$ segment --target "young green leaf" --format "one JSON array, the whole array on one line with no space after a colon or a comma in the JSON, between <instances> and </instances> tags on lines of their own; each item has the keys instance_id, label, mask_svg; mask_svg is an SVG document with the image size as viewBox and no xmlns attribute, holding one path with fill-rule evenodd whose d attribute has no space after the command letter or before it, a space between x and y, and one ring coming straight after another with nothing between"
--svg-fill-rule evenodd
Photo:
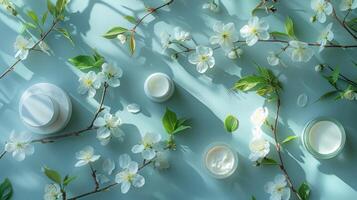
<instances>
[{"instance_id":1,"label":"young green leaf","mask_svg":"<svg viewBox=\"0 0 357 200\"><path fill-rule=\"evenodd\" d=\"M72 38L70 34L67 30L68 29L62 28L57 28L56 31L60 33L64 37L70 41L70 42L74 47L74 43Z\"/></svg>"},{"instance_id":2,"label":"young green leaf","mask_svg":"<svg viewBox=\"0 0 357 200\"><path fill-rule=\"evenodd\" d=\"M339 91L330 91L328 92L327 92L320 97L316 102L319 101L329 99L334 98L339 95Z\"/></svg>"},{"instance_id":3,"label":"young green leaf","mask_svg":"<svg viewBox=\"0 0 357 200\"><path fill-rule=\"evenodd\" d=\"M128 29L121 27L114 27L112 28L103 35L103 37L107 38L108 39L112 39L116 38L119 34L122 34L128 31Z\"/></svg>"},{"instance_id":4,"label":"young green leaf","mask_svg":"<svg viewBox=\"0 0 357 200\"><path fill-rule=\"evenodd\" d=\"M224 122L224 125L227 132L231 133L238 129L239 123L238 119L235 117L231 115L230 115L228 116L227 116Z\"/></svg>"},{"instance_id":5,"label":"young green leaf","mask_svg":"<svg viewBox=\"0 0 357 200\"><path fill-rule=\"evenodd\" d=\"M41 19L41 24L44 25L47 19L48 15L49 12L47 10L43 15Z\"/></svg>"},{"instance_id":6,"label":"young green leaf","mask_svg":"<svg viewBox=\"0 0 357 200\"><path fill-rule=\"evenodd\" d=\"M166 108L166 111L162 119L162 122L165 129L168 134L173 134L176 128L177 118L177 117L176 113L175 113L168 108Z\"/></svg>"},{"instance_id":7,"label":"young green leaf","mask_svg":"<svg viewBox=\"0 0 357 200\"><path fill-rule=\"evenodd\" d=\"M67 5L67 0L57 0L56 5L56 11L58 15L61 15L63 13L66 3Z\"/></svg>"},{"instance_id":8,"label":"young green leaf","mask_svg":"<svg viewBox=\"0 0 357 200\"><path fill-rule=\"evenodd\" d=\"M136 45L135 36L133 31L130 36L130 41L129 46L131 55L133 55L135 53Z\"/></svg>"},{"instance_id":9,"label":"young green leaf","mask_svg":"<svg viewBox=\"0 0 357 200\"><path fill-rule=\"evenodd\" d=\"M136 18L135 18L131 16L124 16L124 18L128 21L133 24L136 24L137 22Z\"/></svg>"},{"instance_id":10,"label":"young green leaf","mask_svg":"<svg viewBox=\"0 0 357 200\"><path fill-rule=\"evenodd\" d=\"M338 66L336 69L334 69L332 74L331 77L332 84L336 84L338 80L340 74L340 70Z\"/></svg>"},{"instance_id":11,"label":"young green leaf","mask_svg":"<svg viewBox=\"0 0 357 200\"><path fill-rule=\"evenodd\" d=\"M92 56L80 55L69 59L68 60L71 64L75 66L79 69L81 70L88 69L94 67L94 65L96 61Z\"/></svg>"},{"instance_id":12,"label":"young green leaf","mask_svg":"<svg viewBox=\"0 0 357 200\"><path fill-rule=\"evenodd\" d=\"M281 143L284 144L289 142L298 138L298 136L294 135L290 136L289 136L282 141Z\"/></svg>"},{"instance_id":13,"label":"young green leaf","mask_svg":"<svg viewBox=\"0 0 357 200\"><path fill-rule=\"evenodd\" d=\"M27 14L33 21L34 22L37 24L39 23L39 19L37 15L34 11L30 10L27 12Z\"/></svg>"},{"instance_id":14,"label":"young green leaf","mask_svg":"<svg viewBox=\"0 0 357 200\"><path fill-rule=\"evenodd\" d=\"M65 176L65 178L63 180L63 185L66 186L70 184L70 183L76 179L76 176L67 176L69 175Z\"/></svg>"},{"instance_id":15,"label":"young green leaf","mask_svg":"<svg viewBox=\"0 0 357 200\"><path fill-rule=\"evenodd\" d=\"M38 27L36 25L30 22L24 22L23 25L25 29L35 29Z\"/></svg>"},{"instance_id":16,"label":"young green leaf","mask_svg":"<svg viewBox=\"0 0 357 200\"><path fill-rule=\"evenodd\" d=\"M56 14L55 6L54 5L51 1L52 0L47 0L47 6L49 13L53 16L57 15Z\"/></svg>"},{"instance_id":17,"label":"young green leaf","mask_svg":"<svg viewBox=\"0 0 357 200\"><path fill-rule=\"evenodd\" d=\"M47 177L51 180L58 184L61 184L62 183L62 179L60 175L57 171L50 169L46 167L44 167L44 172Z\"/></svg>"},{"instance_id":18,"label":"young green leaf","mask_svg":"<svg viewBox=\"0 0 357 200\"><path fill-rule=\"evenodd\" d=\"M255 196L253 196L252 195L251 200L256 200Z\"/></svg>"},{"instance_id":19,"label":"young green leaf","mask_svg":"<svg viewBox=\"0 0 357 200\"><path fill-rule=\"evenodd\" d=\"M176 134L183 131L187 129L190 129L192 127L187 125L186 125L182 125L178 127L172 132L172 134Z\"/></svg>"},{"instance_id":20,"label":"young green leaf","mask_svg":"<svg viewBox=\"0 0 357 200\"><path fill-rule=\"evenodd\" d=\"M275 31L274 32L270 32L270 35L274 37L288 37L290 36L286 33Z\"/></svg>"},{"instance_id":21,"label":"young green leaf","mask_svg":"<svg viewBox=\"0 0 357 200\"><path fill-rule=\"evenodd\" d=\"M296 39L294 28L294 24L291 18L289 17L287 17L285 23L285 29L286 33L290 38L295 39Z\"/></svg>"},{"instance_id":22,"label":"young green leaf","mask_svg":"<svg viewBox=\"0 0 357 200\"><path fill-rule=\"evenodd\" d=\"M273 160L275 159L267 158L268 157L264 158L263 158L260 164L267 165L278 165L277 161Z\"/></svg>"},{"instance_id":23,"label":"young green leaf","mask_svg":"<svg viewBox=\"0 0 357 200\"><path fill-rule=\"evenodd\" d=\"M0 185L0 200L11 200L13 195L13 190L12 185L9 179L6 178Z\"/></svg>"},{"instance_id":24,"label":"young green leaf","mask_svg":"<svg viewBox=\"0 0 357 200\"><path fill-rule=\"evenodd\" d=\"M310 195L311 190L310 189L309 185L305 182L303 183L302 183L298 190L299 195L302 199L303 200L308 200Z\"/></svg>"}]
</instances>

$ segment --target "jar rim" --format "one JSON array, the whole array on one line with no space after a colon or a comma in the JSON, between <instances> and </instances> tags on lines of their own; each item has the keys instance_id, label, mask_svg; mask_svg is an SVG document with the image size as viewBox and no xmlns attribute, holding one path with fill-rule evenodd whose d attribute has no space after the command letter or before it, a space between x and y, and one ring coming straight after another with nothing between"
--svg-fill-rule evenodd
<instances>
[{"instance_id":1,"label":"jar rim","mask_svg":"<svg viewBox=\"0 0 357 200\"><path fill-rule=\"evenodd\" d=\"M302 134L302 141L303 145L307 151L315 157L319 159L330 159L336 156L341 152L344 147L346 139L346 135L345 130L341 123L335 119L334 118L326 117L319 117L317 118L312 120L308 122L307 123L304 128ZM341 133L341 143L339 147L334 151L330 153L326 154L322 154L318 152L310 146L309 139L308 140L309 133L312 127L316 124L322 121L328 121L333 123L337 126Z\"/></svg>"}]
</instances>

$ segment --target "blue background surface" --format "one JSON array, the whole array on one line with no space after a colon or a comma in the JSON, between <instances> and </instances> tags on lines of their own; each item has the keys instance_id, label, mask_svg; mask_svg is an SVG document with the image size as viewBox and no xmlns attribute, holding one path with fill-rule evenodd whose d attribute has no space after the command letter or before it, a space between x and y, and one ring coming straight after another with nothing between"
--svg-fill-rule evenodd
<instances>
[{"instance_id":1,"label":"blue background surface","mask_svg":"<svg viewBox=\"0 0 357 200\"><path fill-rule=\"evenodd\" d=\"M277 50L281 47L277 44L259 43L250 48L244 47L244 56L237 61L228 60L220 50L215 51L216 66L203 75L197 73L194 66L188 63L186 58L181 58L175 63L162 53L159 36L162 31L172 32L173 27L178 26L190 31L200 44L207 44L212 32L211 26L218 20L225 22L234 22L238 31L246 23L251 11L258 1L236 0L222 0L221 12L217 14L204 13L201 8L204 1L176 0L171 6L150 17L138 28L137 51L133 57L129 57L127 48L100 36L110 28L119 25L132 27L122 16L127 15L143 16L144 12L144 3L138 0L73 0L69 7L69 20L64 25L74 34L75 48L63 39L52 35L46 40L55 54L50 57L34 51L27 60L19 64L14 72L0 82L0 135L1 149L12 130L21 131L26 130L18 115L18 102L23 91L34 83L43 82L54 83L67 91L73 101L73 115L69 125L63 132L82 128L88 124L98 104L96 100L89 100L77 93L78 77L81 72L71 66L66 60L79 54L90 54L94 47L110 61L125 69L120 88L111 89L105 104L111 106L113 111L119 110L124 123L123 128L126 133L125 142L112 141L108 146L101 146L95 137L95 132L86 133L80 137L68 138L52 144L36 144L34 155L19 163L7 154L0 162L0 179L10 178L15 189L14 200L42 199L45 184L50 182L41 172L41 167L45 165L58 170L63 174L69 173L78 177L69 188L70 196L93 190L93 185L88 167L75 168L75 152L90 144L105 158L109 157L117 161L119 154L128 153L136 160L140 160L140 156L131 154L130 149L140 138L140 134L147 131L156 132L165 136L161 121L166 105L181 115L191 118L192 129L177 137L178 149L170 154L171 166L169 170L160 172L150 168L145 169L140 173L146 177L146 183L143 188L130 190L126 195L121 194L119 186L110 191L91 196L85 199L116 199L179 200L183 199L198 200L234 199L245 200L253 194L260 200L269 198L263 188L265 183L272 180L279 171L276 167L254 167L248 158L249 152L248 143L252 136L249 117L256 108L264 104L264 99L253 94L234 94L229 89L240 76L255 72L253 61L267 66L266 57L269 50ZM284 57L285 67L271 67L279 75L284 87L282 98L282 111L280 121L280 138L293 134L300 135L306 122L318 116L327 116L334 117L342 123L347 133L347 141L343 152L339 157L325 161L317 160L306 151L298 139L285 148L284 159L295 186L306 180L312 185L312 200L356 199L357 195L356 165L357 167L356 103L348 101L328 101L312 103L322 94L331 89L325 80L313 70L317 63L328 63L334 66L340 66L343 72L356 77L356 70L350 61L356 57L356 50L327 49L306 63L292 63L289 58ZM264 17L270 24L270 30L282 30L285 19L288 15L295 21L298 38L305 41L315 42L320 30L328 24L309 23L309 17L313 14L308 0L281 1L277 14ZM216 180L205 171L202 164L202 155L206 147L213 142L227 142L238 152L239 164L236 173L228 179ZM143 86L146 77L155 72L163 72L172 77L176 85L176 91L172 99L162 104L153 103L144 95ZM3 70L14 61L13 43L21 27L17 20L0 9L0 69ZM240 118L240 129L233 135L225 133L222 122L229 113ZM22 10L33 9L42 14L46 8L43 0L14 1ZM349 45L353 39L329 16L328 21L333 21L336 40ZM297 96L302 93L306 93L310 99L308 107L301 108L296 105ZM127 112L125 106L134 102L142 106L142 112L136 116ZM143 1L152 7L162 4L161 0ZM272 114L275 110L274 105L268 105ZM100 168L101 161L95 165Z\"/></svg>"}]
</instances>

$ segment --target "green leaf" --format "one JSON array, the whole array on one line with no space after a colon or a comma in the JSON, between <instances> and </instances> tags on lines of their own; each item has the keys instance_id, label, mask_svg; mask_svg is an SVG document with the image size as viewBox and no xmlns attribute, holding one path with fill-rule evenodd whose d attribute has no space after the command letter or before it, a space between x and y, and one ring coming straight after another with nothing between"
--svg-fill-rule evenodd
<instances>
[{"instance_id":1,"label":"green leaf","mask_svg":"<svg viewBox=\"0 0 357 200\"><path fill-rule=\"evenodd\" d=\"M339 91L337 91L333 90L335 91L330 91L322 95L316 102L319 101L328 99L333 98L335 98L339 93Z\"/></svg>"},{"instance_id":2,"label":"green leaf","mask_svg":"<svg viewBox=\"0 0 357 200\"><path fill-rule=\"evenodd\" d=\"M47 0L47 6L49 13L53 16L57 15L56 14L55 6L54 5L51 1L52 0Z\"/></svg>"},{"instance_id":3,"label":"green leaf","mask_svg":"<svg viewBox=\"0 0 357 200\"><path fill-rule=\"evenodd\" d=\"M260 164L267 165L278 165L277 161L273 160L275 159L267 158L268 157L264 158L263 158Z\"/></svg>"},{"instance_id":4,"label":"green leaf","mask_svg":"<svg viewBox=\"0 0 357 200\"><path fill-rule=\"evenodd\" d=\"M274 37L288 37L290 36L286 33L275 31L274 32L270 32L270 36L271 35Z\"/></svg>"},{"instance_id":5,"label":"green leaf","mask_svg":"<svg viewBox=\"0 0 357 200\"><path fill-rule=\"evenodd\" d=\"M6 178L0 185L0 200L11 200L13 195L13 190L12 185L9 179Z\"/></svg>"},{"instance_id":6,"label":"green leaf","mask_svg":"<svg viewBox=\"0 0 357 200\"><path fill-rule=\"evenodd\" d=\"M69 175L65 176L65 178L63 180L63 185L66 186L70 184L70 183L76 179L76 176L67 176Z\"/></svg>"},{"instance_id":7,"label":"green leaf","mask_svg":"<svg viewBox=\"0 0 357 200\"><path fill-rule=\"evenodd\" d=\"M57 171L50 169L46 167L44 167L44 172L47 177L51 180L58 184L60 184L63 182L61 181L62 179L60 175Z\"/></svg>"},{"instance_id":8,"label":"green leaf","mask_svg":"<svg viewBox=\"0 0 357 200\"><path fill-rule=\"evenodd\" d=\"M49 12L47 10L43 15L41 19L42 26L43 25L44 25L47 19L48 15Z\"/></svg>"},{"instance_id":9,"label":"green leaf","mask_svg":"<svg viewBox=\"0 0 357 200\"><path fill-rule=\"evenodd\" d=\"M30 22L26 22L24 24L23 22L23 26L26 28L24 29L35 29L38 27L36 25Z\"/></svg>"},{"instance_id":10,"label":"green leaf","mask_svg":"<svg viewBox=\"0 0 357 200\"><path fill-rule=\"evenodd\" d=\"M224 125L227 132L231 133L238 129L239 123L238 119L235 117L231 115L230 115L228 116L227 116L224 122Z\"/></svg>"},{"instance_id":11,"label":"green leaf","mask_svg":"<svg viewBox=\"0 0 357 200\"><path fill-rule=\"evenodd\" d=\"M242 78L235 84L234 89L244 91L242 92L248 91L254 88L259 84L261 84L265 82L265 80L264 78L259 76L251 75L252 76L247 76Z\"/></svg>"},{"instance_id":12,"label":"green leaf","mask_svg":"<svg viewBox=\"0 0 357 200\"><path fill-rule=\"evenodd\" d=\"M334 70L331 76L331 80L333 84L337 83L340 73L339 67L338 67L335 69Z\"/></svg>"},{"instance_id":13,"label":"green leaf","mask_svg":"<svg viewBox=\"0 0 357 200\"><path fill-rule=\"evenodd\" d=\"M130 53L132 56L135 52L136 46L135 35L134 37L134 32L132 32L130 36L130 44L129 42Z\"/></svg>"},{"instance_id":14,"label":"green leaf","mask_svg":"<svg viewBox=\"0 0 357 200\"><path fill-rule=\"evenodd\" d=\"M287 17L285 23L285 30L287 35L291 38L296 39L294 28L294 24L291 18L289 17Z\"/></svg>"},{"instance_id":15,"label":"green leaf","mask_svg":"<svg viewBox=\"0 0 357 200\"><path fill-rule=\"evenodd\" d=\"M172 134L176 134L183 131L187 129L190 129L191 127L192 126L182 125L178 127L172 132Z\"/></svg>"},{"instance_id":16,"label":"green leaf","mask_svg":"<svg viewBox=\"0 0 357 200\"><path fill-rule=\"evenodd\" d=\"M256 200L255 196L253 196L252 195L251 200Z\"/></svg>"},{"instance_id":17,"label":"green leaf","mask_svg":"<svg viewBox=\"0 0 357 200\"><path fill-rule=\"evenodd\" d=\"M72 38L70 34L67 30L68 29L62 28L57 28L56 31L58 32L69 41L70 41L70 42L74 47L74 43Z\"/></svg>"},{"instance_id":18,"label":"green leaf","mask_svg":"<svg viewBox=\"0 0 357 200\"><path fill-rule=\"evenodd\" d=\"M309 185L305 182L301 184L298 190L299 195L302 199L303 200L308 200L310 195L311 190L310 189Z\"/></svg>"},{"instance_id":19,"label":"green leaf","mask_svg":"<svg viewBox=\"0 0 357 200\"><path fill-rule=\"evenodd\" d=\"M124 16L124 18L128 21L133 24L136 24L137 22L136 18L131 16Z\"/></svg>"},{"instance_id":20,"label":"green leaf","mask_svg":"<svg viewBox=\"0 0 357 200\"><path fill-rule=\"evenodd\" d=\"M122 34L128 31L128 29L121 27L114 27L112 28L103 35L103 37L107 38L108 39L112 39L116 38L119 34Z\"/></svg>"},{"instance_id":21,"label":"green leaf","mask_svg":"<svg viewBox=\"0 0 357 200\"><path fill-rule=\"evenodd\" d=\"M39 19L37 15L34 11L30 10L27 12L27 14L33 21L34 22L37 24L39 23Z\"/></svg>"},{"instance_id":22,"label":"green leaf","mask_svg":"<svg viewBox=\"0 0 357 200\"><path fill-rule=\"evenodd\" d=\"M56 9L57 15L61 15L62 14L67 3L67 0L57 0L56 5Z\"/></svg>"},{"instance_id":23,"label":"green leaf","mask_svg":"<svg viewBox=\"0 0 357 200\"><path fill-rule=\"evenodd\" d=\"M176 128L177 118L177 117L176 113L175 113L168 108L166 108L166 111L162 119L162 122L165 129L168 134L173 134Z\"/></svg>"},{"instance_id":24,"label":"green leaf","mask_svg":"<svg viewBox=\"0 0 357 200\"><path fill-rule=\"evenodd\" d=\"M294 135L290 135L292 136L289 136L282 141L281 143L284 144L289 142L298 138L298 136Z\"/></svg>"},{"instance_id":25,"label":"green leaf","mask_svg":"<svg viewBox=\"0 0 357 200\"><path fill-rule=\"evenodd\" d=\"M83 70L84 69L88 69L94 67L96 60L91 56L84 55L80 55L69 59L68 60L71 64L75 66L79 69Z\"/></svg>"}]
</instances>

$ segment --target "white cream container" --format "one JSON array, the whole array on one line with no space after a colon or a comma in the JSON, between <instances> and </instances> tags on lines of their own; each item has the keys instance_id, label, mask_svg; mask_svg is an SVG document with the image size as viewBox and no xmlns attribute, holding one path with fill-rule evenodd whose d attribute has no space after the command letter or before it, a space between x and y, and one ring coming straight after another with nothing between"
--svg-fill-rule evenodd
<instances>
[{"instance_id":1,"label":"white cream container","mask_svg":"<svg viewBox=\"0 0 357 200\"><path fill-rule=\"evenodd\" d=\"M72 112L72 105L70 99L66 93L61 89L53 84L47 83L38 83L28 88L23 94L20 100L19 107L19 114L22 121L31 132L42 134L49 134L57 132L64 128L68 123L70 119Z\"/></svg>"},{"instance_id":2,"label":"white cream container","mask_svg":"<svg viewBox=\"0 0 357 200\"><path fill-rule=\"evenodd\" d=\"M152 100L156 102L163 102L169 99L173 94L175 89L174 84L174 83L171 78L167 75L162 73L154 73L149 76L146 80L144 84L144 90L146 95Z\"/></svg>"},{"instance_id":3,"label":"white cream container","mask_svg":"<svg viewBox=\"0 0 357 200\"><path fill-rule=\"evenodd\" d=\"M238 160L237 153L229 146L226 144L220 143L218 144L213 144L208 147L204 155L204 165L208 172L214 177L220 179L226 178L230 176L234 173L236 169L238 164Z\"/></svg>"},{"instance_id":4,"label":"white cream container","mask_svg":"<svg viewBox=\"0 0 357 200\"><path fill-rule=\"evenodd\" d=\"M332 158L338 155L342 150L345 144L346 137L344 128L339 122L333 119L329 118L322 117L311 121L307 123L304 129L302 137L302 141L306 149L314 156L319 159L327 159Z\"/></svg>"}]
</instances>

